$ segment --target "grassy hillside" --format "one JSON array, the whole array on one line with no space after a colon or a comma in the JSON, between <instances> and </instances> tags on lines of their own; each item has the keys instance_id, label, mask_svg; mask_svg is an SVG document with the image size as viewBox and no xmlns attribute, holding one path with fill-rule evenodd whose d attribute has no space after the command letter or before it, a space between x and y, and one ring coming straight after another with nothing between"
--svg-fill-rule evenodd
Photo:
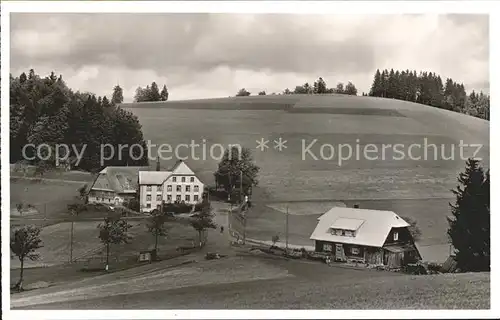
<instances>
[{"instance_id":1,"label":"grassy hillside","mask_svg":"<svg viewBox=\"0 0 500 320\"><path fill-rule=\"evenodd\" d=\"M461 114L407 102L378 98L331 95L327 96L262 96L136 104L124 104L140 118L145 138L156 144L167 143L175 147L178 143L206 143L207 148L216 143L226 146L237 143L253 149L256 161L261 168L261 185L273 200L343 199L432 198L449 197L457 175L464 165L458 149L460 141L485 144L480 153L483 157L489 156L489 122ZM382 144L404 144L406 151L412 143L424 144L424 140L438 146L438 160L434 160L434 149L428 149L428 160L392 159L396 154L390 149L385 150L385 159L382 159ZM361 157L339 162L338 151L329 159L330 153L326 152L325 160L316 160L307 154L302 158L303 146L309 146L314 140L318 139L310 150L319 158L322 144L332 144L336 149L339 144L350 144L354 153L357 145L361 148ZM192 160L188 158L189 165L198 170L210 184L218 161L209 159ZM363 159L362 148L367 144L375 144L379 149L377 160ZM259 138L270 139L271 148L263 152L255 150L256 142ZM272 149L274 139L280 138L287 140L287 148L281 152ZM444 147L444 156L449 157L453 143L455 160L442 160L440 147ZM413 157L424 156L424 149L413 148ZM471 156L476 148L465 148L464 156ZM181 150L181 155L190 156L189 150ZM166 166L174 160L163 162Z\"/></svg>"},{"instance_id":2,"label":"grassy hillside","mask_svg":"<svg viewBox=\"0 0 500 320\"><path fill-rule=\"evenodd\" d=\"M82 281L40 290L12 295L11 308L62 309L123 309L125 300L127 308L142 309L185 309L196 308L221 309L369 309L490 309L490 273L451 274L428 276L414 276L370 270L358 270L330 267L320 263L266 259L255 257L232 257L218 260L200 260L196 263L173 268L168 267L168 261L95 277Z\"/></svg>"},{"instance_id":3,"label":"grassy hillside","mask_svg":"<svg viewBox=\"0 0 500 320\"><path fill-rule=\"evenodd\" d=\"M484 145L477 156L483 157L485 166L489 167L489 122L469 116L418 104L390 99L336 95L292 95L288 96L257 96L123 105L138 116L146 139L155 144L167 143L174 147L180 143L206 143L208 151L212 144L240 144L253 150L255 161L261 168L259 188L254 195L254 203L262 202L261 210L253 210L254 226L249 222L250 234L255 233L269 240L273 233L283 232L283 226L277 222L280 212L264 206L263 202L307 201L311 208L311 215L295 216L289 231L297 234L297 241L308 241L310 230L315 224L315 214L321 213L313 201L346 201L351 206L355 200L364 208L395 210L400 215L416 218L423 231L423 245L441 245L446 242L446 217L449 213L450 189L455 187L457 174L464 168L464 161L460 159L459 142ZM199 173L205 182L211 184L218 161L208 158L192 159L189 149L181 149L180 156L188 156L187 163ZM339 162L339 147L342 143L350 145L354 154L351 159ZM378 149L375 160L365 159L362 149L368 144L374 144ZM398 161L398 154L389 146L383 155L384 145L402 144L406 157ZM256 150L256 139L270 139L270 148L263 152ZM273 148L273 140L280 138L287 140L287 148L280 152ZM310 149L318 160L302 152L312 141L317 141ZM411 150L413 158L424 157L427 151L427 159L415 160L408 158L411 144L422 145ZM332 156L328 147L324 147L324 157L320 158L322 144L331 144L335 149ZM475 147L468 147L462 152L465 157L474 155ZM437 145L437 153L432 146L425 151L424 143ZM161 162L167 168L173 160ZM358 146L360 151L358 159L355 153ZM348 155L348 149L343 149L343 156ZM454 159L446 160L450 155L454 155Z\"/></svg>"}]
</instances>

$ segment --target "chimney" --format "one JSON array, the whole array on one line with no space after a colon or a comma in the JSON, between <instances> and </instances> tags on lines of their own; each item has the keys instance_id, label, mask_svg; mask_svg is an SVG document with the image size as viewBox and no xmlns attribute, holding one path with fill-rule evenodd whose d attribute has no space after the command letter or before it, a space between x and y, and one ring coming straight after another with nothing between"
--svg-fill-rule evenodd
<instances>
[{"instance_id":1,"label":"chimney","mask_svg":"<svg viewBox=\"0 0 500 320\"><path fill-rule=\"evenodd\" d=\"M359 208L359 204L356 204L352 207L355 208Z\"/></svg>"},{"instance_id":2,"label":"chimney","mask_svg":"<svg viewBox=\"0 0 500 320\"><path fill-rule=\"evenodd\" d=\"M160 165L159 156L157 156L156 169L156 171L160 171Z\"/></svg>"}]
</instances>

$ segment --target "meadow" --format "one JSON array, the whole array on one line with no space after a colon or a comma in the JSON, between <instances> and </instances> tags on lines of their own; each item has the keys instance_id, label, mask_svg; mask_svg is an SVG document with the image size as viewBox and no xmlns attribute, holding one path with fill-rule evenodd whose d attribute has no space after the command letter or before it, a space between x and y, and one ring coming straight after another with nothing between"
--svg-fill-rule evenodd
<instances>
[{"instance_id":1,"label":"meadow","mask_svg":"<svg viewBox=\"0 0 500 320\"><path fill-rule=\"evenodd\" d=\"M207 150L214 144L225 146L235 143L252 149L256 163L261 167L260 184L265 194L274 201L325 199L402 199L441 198L450 196L450 189L454 187L457 174L464 166L464 161L460 158L458 146L461 140L465 143L480 143L484 145L479 155L485 159L485 166L489 165L488 122L467 116L425 106L392 100L360 97L339 98L332 96L328 105L325 97L317 97L321 102L321 109L329 109L329 113L319 113L316 106L308 113L298 113L285 110L270 110L268 99L259 104L256 97L242 109L241 102L229 109L230 101L239 100L234 98L220 104L228 108L216 109L217 99L207 100L207 107L197 100L192 105L185 101L159 104L155 107L137 107L126 105L140 120L145 138L155 144L168 144L173 147L182 143L189 144L193 142L207 145ZM349 144L355 153L356 145L362 149L370 143L379 147L379 152L372 156L379 157L373 161L362 156L339 162L339 154L321 156L321 145L332 145ZM201 175L205 183L213 184L213 175L218 163L217 159L211 159L207 152L205 160L201 151L195 155L200 159L194 159L187 148L181 148L179 154L188 158L187 163ZM408 153L404 159L396 159L397 154L389 148L382 154L382 145L401 144L408 148L412 144L424 145L424 141L438 146L437 154L433 149L413 148L410 155L415 158L427 154L428 160L411 160ZM369 115L361 115L356 111L369 109L366 103L372 99L380 106ZM270 148L263 151L256 150L256 140L268 138ZM287 141L287 148L280 151L274 148L273 140L280 138ZM319 160L307 155L303 157L303 145L307 146L316 139L316 143L310 150ZM308 109L302 100L289 110ZM464 148L464 156L471 156L476 148ZM176 161L172 159L162 161L163 167L168 167ZM453 160L444 160L441 154L441 145L445 156L455 155ZM276 96L275 101L284 98L283 105L289 105L288 97ZM384 110L396 112L404 116L387 115ZM303 99L314 101L314 97L307 97ZM347 107L353 109L351 113L346 112ZM152 155L158 150L151 147ZM384 100L388 104L382 109ZM342 110L339 114L334 110ZM455 149L452 154L452 144Z\"/></svg>"},{"instance_id":2,"label":"meadow","mask_svg":"<svg viewBox=\"0 0 500 320\"><path fill-rule=\"evenodd\" d=\"M29 205L33 206L41 217L48 217L46 218L65 216L67 215L67 205L78 201L78 189L89 181L76 182L66 181L45 181L27 180L19 178L15 178L11 177L10 190L10 198L11 214L18 216L19 215L16 211L16 204L22 204L26 207Z\"/></svg>"},{"instance_id":3,"label":"meadow","mask_svg":"<svg viewBox=\"0 0 500 320\"><path fill-rule=\"evenodd\" d=\"M484 166L489 167L489 122L461 114L407 102L388 99L331 95L327 96L276 96L228 98L142 104L126 104L122 106L137 115L142 125L145 139L155 144L168 144L174 147L181 143L205 143L208 150L212 144L237 144L252 149L256 164L261 167L259 185L251 198L255 206L248 215L247 236L268 240L275 234L284 231L283 203L288 203L297 214L290 214L289 237L298 244L310 245L309 236L315 226L317 216L325 211L325 203L342 202L349 206L357 202L363 208L392 210L401 215L416 219L423 233L420 245L423 249L441 245L439 250L443 253L447 242L446 230L448 226L445 218L451 213L448 204L452 199L451 189L456 187L457 174L463 170L465 161L460 156L471 157L477 148L468 146L459 151L459 143L483 145L476 157L482 157ZM187 149L181 149L180 155L187 157L186 161L200 176L205 183L213 184L213 173L217 167L218 160L198 154L195 160ZM362 153L340 162L339 144L349 144L354 151L373 143L379 151L368 158ZM383 145L404 145L405 156L401 160L392 148L387 149L382 155ZM258 151L256 141L262 138L270 140L268 150ZM286 141L287 148L280 151L274 148L274 141L281 138ZM162 167L169 168L176 159L162 160ZM309 149L318 160L303 151L313 141L317 142ZM331 151L330 145L334 147L334 154L326 152L321 156L322 145L324 150ZM409 147L415 143L422 147L413 148L410 155ZM436 144L437 150L426 146Z\"/></svg>"}]
</instances>

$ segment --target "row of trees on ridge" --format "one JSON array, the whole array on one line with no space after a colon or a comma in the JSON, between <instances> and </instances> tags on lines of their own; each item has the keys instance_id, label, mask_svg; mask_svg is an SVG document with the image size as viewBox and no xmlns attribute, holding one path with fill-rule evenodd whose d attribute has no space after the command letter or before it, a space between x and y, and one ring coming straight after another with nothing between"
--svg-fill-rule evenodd
<instances>
[{"instance_id":1,"label":"row of trees on ridge","mask_svg":"<svg viewBox=\"0 0 500 320\"><path fill-rule=\"evenodd\" d=\"M152 82L151 85L147 85L145 88L139 87L136 90L134 98L134 102L147 102L164 101L168 101L169 93L167 88L165 84L160 92L158 85L157 86L156 82Z\"/></svg>"},{"instance_id":2,"label":"row of trees on ridge","mask_svg":"<svg viewBox=\"0 0 500 320\"><path fill-rule=\"evenodd\" d=\"M336 94L357 95L358 91L354 84L349 81L345 87L343 82L339 82L335 88L328 88L325 80L320 76L313 84L312 86L307 82L302 85L297 85L293 91L287 88L280 94L286 95L297 94ZM251 94L249 91L242 87L235 96L250 96ZM266 95L266 91L260 91L257 95ZM272 95L276 95L274 92Z\"/></svg>"},{"instance_id":3,"label":"row of trees on ridge","mask_svg":"<svg viewBox=\"0 0 500 320\"><path fill-rule=\"evenodd\" d=\"M420 72L418 75L416 71L387 69L381 71L377 68L369 94L369 96L390 98L414 102L466 114L484 119L489 120L490 97L482 92L477 93L473 91L467 96L464 85L456 82L449 78L443 81L440 75L432 72Z\"/></svg>"}]
</instances>

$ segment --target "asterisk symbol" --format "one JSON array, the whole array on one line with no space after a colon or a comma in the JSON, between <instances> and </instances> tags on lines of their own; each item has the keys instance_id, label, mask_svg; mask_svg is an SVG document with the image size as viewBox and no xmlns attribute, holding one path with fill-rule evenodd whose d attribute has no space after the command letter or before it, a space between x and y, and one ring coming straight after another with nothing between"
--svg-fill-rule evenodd
<instances>
[{"instance_id":1,"label":"asterisk symbol","mask_svg":"<svg viewBox=\"0 0 500 320\"><path fill-rule=\"evenodd\" d=\"M280 151L287 148L286 144L287 142L287 140L283 140L280 136L278 140L274 140L275 145L274 148L279 150Z\"/></svg>"},{"instance_id":2,"label":"asterisk symbol","mask_svg":"<svg viewBox=\"0 0 500 320\"><path fill-rule=\"evenodd\" d=\"M257 144L257 149L260 149L260 151L264 151L264 150L269 148L270 147L266 145L269 143L269 140L266 140L262 138L260 140L256 140Z\"/></svg>"}]
</instances>

